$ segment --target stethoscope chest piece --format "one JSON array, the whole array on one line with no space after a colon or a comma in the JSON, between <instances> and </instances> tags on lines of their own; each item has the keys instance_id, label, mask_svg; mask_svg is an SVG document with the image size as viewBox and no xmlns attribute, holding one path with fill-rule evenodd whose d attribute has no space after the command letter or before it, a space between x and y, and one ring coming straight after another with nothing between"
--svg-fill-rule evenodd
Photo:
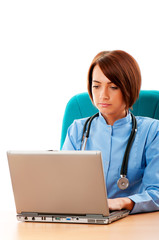
<instances>
[{"instance_id":1,"label":"stethoscope chest piece","mask_svg":"<svg viewBox=\"0 0 159 240\"><path fill-rule=\"evenodd\" d=\"M123 190L127 189L129 185L129 180L124 176L120 176L122 177L118 180L117 184L120 189Z\"/></svg>"}]
</instances>

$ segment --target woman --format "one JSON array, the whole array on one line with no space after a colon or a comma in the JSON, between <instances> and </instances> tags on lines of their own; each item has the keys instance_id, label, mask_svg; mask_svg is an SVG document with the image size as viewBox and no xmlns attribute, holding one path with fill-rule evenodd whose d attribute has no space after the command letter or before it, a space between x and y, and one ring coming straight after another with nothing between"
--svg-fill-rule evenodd
<instances>
[{"instance_id":1,"label":"woman","mask_svg":"<svg viewBox=\"0 0 159 240\"><path fill-rule=\"evenodd\" d=\"M129 182L128 188L122 190L118 187L117 182L120 177L120 171L125 151L132 128L132 118L129 110L138 98L141 85L141 76L139 66L133 57L124 51L116 50L118 51L105 51L98 54L93 60L88 73L88 93L93 103L99 111L99 116L93 119L90 130L90 134L86 146L85 150L97 150L101 151L102 155L104 174L107 187L108 198L108 203L110 210L130 209L131 213L155 211L159 209L159 121L144 117L136 116L137 124L137 132L133 141L129 155L127 175ZM81 150L81 137L86 119L75 120L69 128L65 142L63 146L63 150Z\"/></svg>"}]
</instances>

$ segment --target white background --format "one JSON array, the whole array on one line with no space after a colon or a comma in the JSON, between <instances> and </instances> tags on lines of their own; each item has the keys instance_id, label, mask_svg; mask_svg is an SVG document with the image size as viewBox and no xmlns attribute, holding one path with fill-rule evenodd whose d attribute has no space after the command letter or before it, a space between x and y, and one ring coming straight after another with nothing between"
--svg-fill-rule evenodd
<instances>
[{"instance_id":1,"label":"white background","mask_svg":"<svg viewBox=\"0 0 159 240\"><path fill-rule=\"evenodd\" d=\"M159 38L158 29L159 27L158 0L89 0L55 0L1 0L0 3L0 210L11 209L15 211L14 203L9 174L6 155L6 150L38 150L59 149L60 145L60 138L63 114L66 104L70 97L78 93L86 91L86 79L89 66L93 58L99 51L119 49L124 50L131 54L138 61L142 74L142 89L152 89L159 90L159 78L158 74L159 62Z\"/></svg>"}]
</instances>

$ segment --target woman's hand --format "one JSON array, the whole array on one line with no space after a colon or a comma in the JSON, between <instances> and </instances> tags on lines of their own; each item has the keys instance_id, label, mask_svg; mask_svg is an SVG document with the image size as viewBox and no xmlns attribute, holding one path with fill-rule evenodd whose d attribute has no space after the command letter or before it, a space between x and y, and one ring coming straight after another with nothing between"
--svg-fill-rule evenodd
<instances>
[{"instance_id":1,"label":"woman's hand","mask_svg":"<svg viewBox=\"0 0 159 240\"><path fill-rule=\"evenodd\" d=\"M112 199L108 199L108 205L110 210L118 210L125 209L132 210L134 206L135 203L130 199L126 197L122 198L118 198Z\"/></svg>"}]
</instances>

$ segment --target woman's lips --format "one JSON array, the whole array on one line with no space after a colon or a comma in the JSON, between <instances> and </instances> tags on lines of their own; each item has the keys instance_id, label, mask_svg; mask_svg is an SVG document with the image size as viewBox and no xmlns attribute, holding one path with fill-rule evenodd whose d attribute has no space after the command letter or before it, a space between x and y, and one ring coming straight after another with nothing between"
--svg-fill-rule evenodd
<instances>
[{"instance_id":1,"label":"woman's lips","mask_svg":"<svg viewBox=\"0 0 159 240\"><path fill-rule=\"evenodd\" d=\"M111 106L111 104L103 103L99 103L99 106L104 107L106 108Z\"/></svg>"}]
</instances>

